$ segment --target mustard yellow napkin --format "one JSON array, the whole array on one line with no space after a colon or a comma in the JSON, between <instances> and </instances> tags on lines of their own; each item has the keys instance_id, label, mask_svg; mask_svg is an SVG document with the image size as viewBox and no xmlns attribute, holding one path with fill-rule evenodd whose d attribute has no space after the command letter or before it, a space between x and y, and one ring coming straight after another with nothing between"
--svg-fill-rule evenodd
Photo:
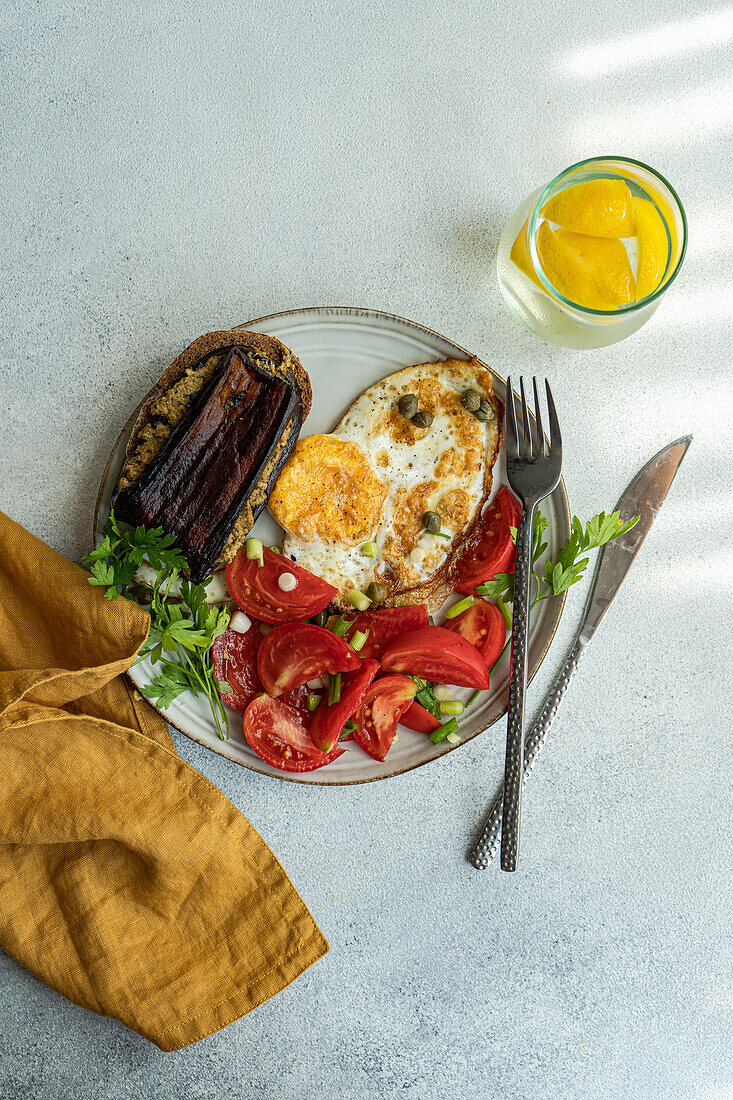
<instances>
[{"instance_id":1,"label":"mustard yellow napkin","mask_svg":"<svg viewBox=\"0 0 733 1100\"><path fill-rule=\"evenodd\" d=\"M184 1047L233 1022L280 991L329 950L328 945L274 855L251 825L215 787L177 756L164 722L120 674L129 667L148 632L148 615L131 601L106 601L102 590L88 585L86 572L66 560L0 512L0 947L70 1000L102 1015L115 1017L168 1052Z\"/></svg>"}]
</instances>

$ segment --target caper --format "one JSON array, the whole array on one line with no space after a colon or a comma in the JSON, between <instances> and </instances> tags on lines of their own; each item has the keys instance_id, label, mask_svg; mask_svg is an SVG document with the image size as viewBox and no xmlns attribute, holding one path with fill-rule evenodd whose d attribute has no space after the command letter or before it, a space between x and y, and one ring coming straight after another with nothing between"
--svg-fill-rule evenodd
<instances>
[{"instance_id":1,"label":"caper","mask_svg":"<svg viewBox=\"0 0 733 1100\"><path fill-rule=\"evenodd\" d=\"M367 586L366 593L374 605L383 603L387 597L387 590L385 586L378 582L374 581Z\"/></svg>"},{"instance_id":2,"label":"caper","mask_svg":"<svg viewBox=\"0 0 733 1100\"><path fill-rule=\"evenodd\" d=\"M421 516L423 524L426 530L431 533L436 533L440 531L441 527L441 519L437 512L428 511Z\"/></svg>"},{"instance_id":3,"label":"caper","mask_svg":"<svg viewBox=\"0 0 733 1100\"><path fill-rule=\"evenodd\" d=\"M462 406L469 412L475 412L481 406L481 396L476 390L468 389L463 392L461 399Z\"/></svg>"},{"instance_id":4,"label":"caper","mask_svg":"<svg viewBox=\"0 0 733 1100\"><path fill-rule=\"evenodd\" d=\"M493 407L488 401L482 400L477 410L475 410L474 414L477 419L482 422L493 420L495 415Z\"/></svg>"},{"instance_id":5,"label":"caper","mask_svg":"<svg viewBox=\"0 0 733 1100\"><path fill-rule=\"evenodd\" d=\"M417 397L412 393L408 393L401 396L398 402L398 408L400 412L405 418L410 419L418 412L419 406Z\"/></svg>"},{"instance_id":6,"label":"caper","mask_svg":"<svg viewBox=\"0 0 733 1100\"><path fill-rule=\"evenodd\" d=\"M411 417L412 422L417 428L426 429L430 427L433 421L433 414L426 410L421 410Z\"/></svg>"}]
</instances>

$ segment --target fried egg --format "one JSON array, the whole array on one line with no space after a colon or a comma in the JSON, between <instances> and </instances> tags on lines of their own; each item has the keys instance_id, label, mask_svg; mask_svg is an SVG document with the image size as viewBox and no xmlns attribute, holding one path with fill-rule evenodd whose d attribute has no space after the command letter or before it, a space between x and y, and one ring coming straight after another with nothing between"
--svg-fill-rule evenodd
<instances>
[{"instance_id":1,"label":"fried egg","mask_svg":"<svg viewBox=\"0 0 733 1100\"><path fill-rule=\"evenodd\" d=\"M269 499L270 512L285 531L283 554L338 588L341 607L351 589L364 591L373 580L387 588L387 606L426 601L431 611L439 607L447 593L450 565L475 526L491 488L491 473L500 445L503 407L493 393L491 374L477 361L449 360L404 368L374 384L356 399L330 434L301 438L280 474ZM406 394L416 395L419 409L433 414L429 427L418 427L398 410L399 399ZM491 416L484 423L462 406L461 397L470 388L490 404ZM427 511L438 513L441 533L428 533L422 518ZM374 557L363 553L369 542Z\"/></svg>"}]
</instances>

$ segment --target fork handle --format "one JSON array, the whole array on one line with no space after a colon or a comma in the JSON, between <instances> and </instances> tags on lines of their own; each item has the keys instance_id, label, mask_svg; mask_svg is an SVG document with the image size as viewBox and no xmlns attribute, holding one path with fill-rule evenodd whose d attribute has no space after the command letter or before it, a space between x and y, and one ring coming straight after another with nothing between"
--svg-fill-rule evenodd
<instances>
[{"instance_id":1,"label":"fork handle","mask_svg":"<svg viewBox=\"0 0 733 1100\"><path fill-rule=\"evenodd\" d=\"M511 675L508 708L500 866L505 871L514 871L517 865L524 751L523 723L525 694L527 678L527 644L531 567L532 519L536 504L529 507L524 504L517 536L517 553L515 573L511 659Z\"/></svg>"},{"instance_id":2,"label":"fork handle","mask_svg":"<svg viewBox=\"0 0 733 1100\"><path fill-rule=\"evenodd\" d=\"M523 788L527 782L562 700L584 652L587 642L578 637L550 690L536 722L525 738L523 781ZM478 839L470 856L470 862L479 870L487 869L499 847L502 824L503 789L497 796Z\"/></svg>"}]
</instances>

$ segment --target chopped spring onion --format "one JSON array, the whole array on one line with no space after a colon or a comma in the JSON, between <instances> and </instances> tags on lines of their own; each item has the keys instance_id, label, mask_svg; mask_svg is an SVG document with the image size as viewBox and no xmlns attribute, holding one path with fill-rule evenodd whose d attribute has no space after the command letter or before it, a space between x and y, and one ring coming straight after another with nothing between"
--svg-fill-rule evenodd
<instances>
[{"instance_id":1,"label":"chopped spring onion","mask_svg":"<svg viewBox=\"0 0 733 1100\"><path fill-rule=\"evenodd\" d=\"M438 709L436 700L432 690L428 685L416 693L415 697L415 701L435 717L438 718Z\"/></svg>"},{"instance_id":2,"label":"chopped spring onion","mask_svg":"<svg viewBox=\"0 0 733 1100\"><path fill-rule=\"evenodd\" d=\"M278 555L282 555L282 551L281 547L278 546L273 544L273 545L269 546L269 549L274 553Z\"/></svg>"},{"instance_id":3,"label":"chopped spring onion","mask_svg":"<svg viewBox=\"0 0 733 1100\"><path fill-rule=\"evenodd\" d=\"M372 602L364 593L358 590L354 589L347 594L347 600L353 607L360 611L364 611L368 609Z\"/></svg>"},{"instance_id":4,"label":"chopped spring onion","mask_svg":"<svg viewBox=\"0 0 733 1100\"><path fill-rule=\"evenodd\" d=\"M339 702L341 695L341 672L329 675L328 701L329 706Z\"/></svg>"},{"instance_id":5,"label":"chopped spring onion","mask_svg":"<svg viewBox=\"0 0 733 1100\"><path fill-rule=\"evenodd\" d=\"M481 689L476 689L472 694L468 700L465 705L466 709L472 705L473 703L481 693Z\"/></svg>"},{"instance_id":6,"label":"chopped spring onion","mask_svg":"<svg viewBox=\"0 0 733 1100\"><path fill-rule=\"evenodd\" d=\"M353 649L357 651L361 650L366 642L369 631L364 632L357 630L350 639L350 643Z\"/></svg>"},{"instance_id":7,"label":"chopped spring onion","mask_svg":"<svg viewBox=\"0 0 733 1100\"><path fill-rule=\"evenodd\" d=\"M445 616L446 619L451 619L456 617L471 607L476 601L476 596L469 595L454 605L446 611Z\"/></svg>"},{"instance_id":8,"label":"chopped spring onion","mask_svg":"<svg viewBox=\"0 0 733 1100\"><path fill-rule=\"evenodd\" d=\"M461 739L457 733L454 732L447 734L446 739L448 742L454 745L461 743Z\"/></svg>"},{"instance_id":9,"label":"chopped spring onion","mask_svg":"<svg viewBox=\"0 0 733 1100\"><path fill-rule=\"evenodd\" d=\"M339 637L343 637L346 633L352 624L346 617L342 615L336 621L331 629L334 634Z\"/></svg>"},{"instance_id":10,"label":"chopped spring onion","mask_svg":"<svg viewBox=\"0 0 733 1100\"><path fill-rule=\"evenodd\" d=\"M440 531L436 532L430 532L436 537L440 537L448 540L452 539L452 535L445 532Z\"/></svg>"},{"instance_id":11,"label":"chopped spring onion","mask_svg":"<svg viewBox=\"0 0 733 1100\"><path fill-rule=\"evenodd\" d=\"M503 615L507 629L511 631L513 623L512 613L507 606L506 602L500 597L495 597L495 603Z\"/></svg>"},{"instance_id":12,"label":"chopped spring onion","mask_svg":"<svg viewBox=\"0 0 733 1100\"><path fill-rule=\"evenodd\" d=\"M263 545L260 539L252 538L248 538L245 543L245 549L247 558L251 560L256 560L261 567L264 564L263 553Z\"/></svg>"},{"instance_id":13,"label":"chopped spring onion","mask_svg":"<svg viewBox=\"0 0 733 1100\"><path fill-rule=\"evenodd\" d=\"M259 627L259 631L264 637L270 632L276 628L274 624L261 623Z\"/></svg>"},{"instance_id":14,"label":"chopped spring onion","mask_svg":"<svg viewBox=\"0 0 733 1100\"><path fill-rule=\"evenodd\" d=\"M433 689L433 693L438 701L447 701L451 696L451 690L449 686L444 684L436 684Z\"/></svg>"},{"instance_id":15,"label":"chopped spring onion","mask_svg":"<svg viewBox=\"0 0 733 1100\"><path fill-rule=\"evenodd\" d=\"M243 634L247 632L251 626L251 621L247 615L241 610L236 610L231 616L229 623L229 629L233 630L238 633Z\"/></svg>"},{"instance_id":16,"label":"chopped spring onion","mask_svg":"<svg viewBox=\"0 0 733 1100\"><path fill-rule=\"evenodd\" d=\"M307 697L306 703L308 711L311 712L315 711L318 707L321 701L322 697L320 694L309 694Z\"/></svg>"},{"instance_id":17,"label":"chopped spring onion","mask_svg":"<svg viewBox=\"0 0 733 1100\"><path fill-rule=\"evenodd\" d=\"M452 715L461 715L465 708L464 703L459 700L449 700L439 702L439 707L441 714Z\"/></svg>"},{"instance_id":18,"label":"chopped spring onion","mask_svg":"<svg viewBox=\"0 0 733 1100\"><path fill-rule=\"evenodd\" d=\"M342 730L340 735L339 740L344 740L348 738L358 727L356 722L352 720L347 721Z\"/></svg>"},{"instance_id":19,"label":"chopped spring onion","mask_svg":"<svg viewBox=\"0 0 733 1100\"><path fill-rule=\"evenodd\" d=\"M458 725L456 718L454 716L446 723L442 725L430 735L430 740L435 744L442 742L448 735L457 731Z\"/></svg>"},{"instance_id":20,"label":"chopped spring onion","mask_svg":"<svg viewBox=\"0 0 733 1100\"><path fill-rule=\"evenodd\" d=\"M374 558L377 556L378 548L377 543L373 542L368 542L363 545L362 549L362 553L366 556L370 558Z\"/></svg>"}]
</instances>

